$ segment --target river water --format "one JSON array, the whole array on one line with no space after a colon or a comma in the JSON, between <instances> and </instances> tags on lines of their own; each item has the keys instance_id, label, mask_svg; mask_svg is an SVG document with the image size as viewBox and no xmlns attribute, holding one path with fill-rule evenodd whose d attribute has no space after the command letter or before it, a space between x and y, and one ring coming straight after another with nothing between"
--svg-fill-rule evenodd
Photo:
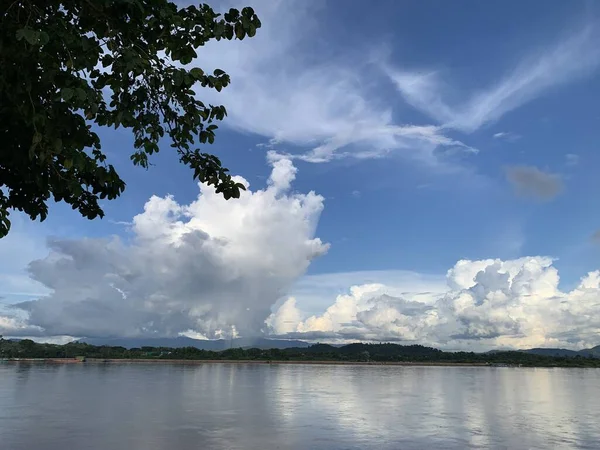
<instances>
[{"instance_id":1,"label":"river water","mask_svg":"<svg viewBox=\"0 0 600 450\"><path fill-rule=\"evenodd\" d=\"M600 448L600 369L547 369L501 368L235 364L173 365L143 364L88 364L52 365L0 363L0 450L127 449L133 450L242 449L455 449L478 448L501 449L545 449Z\"/></svg>"}]
</instances>

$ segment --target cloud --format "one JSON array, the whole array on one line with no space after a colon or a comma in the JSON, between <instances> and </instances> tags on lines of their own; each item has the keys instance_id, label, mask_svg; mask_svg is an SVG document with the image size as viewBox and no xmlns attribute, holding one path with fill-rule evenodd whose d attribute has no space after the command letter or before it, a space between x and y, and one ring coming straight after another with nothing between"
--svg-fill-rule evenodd
<instances>
[{"instance_id":1,"label":"cloud","mask_svg":"<svg viewBox=\"0 0 600 450\"><path fill-rule=\"evenodd\" d=\"M575 166L579 164L580 157L576 154L569 153L565 155L566 163L566 165L571 167Z\"/></svg>"},{"instance_id":2,"label":"cloud","mask_svg":"<svg viewBox=\"0 0 600 450\"><path fill-rule=\"evenodd\" d=\"M45 256L47 252L43 236L40 229L43 225L31 223L30 219L24 214L15 211L11 216L12 225L10 234L0 240L0 298L0 302L12 302L48 293L47 289L39 283L31 279L23 268L32 260Z\"/></svg>"},{"instance_id":3,"label":"cloud","mask_svg":"<svg viewBox=\"0 0 600 450\"><path fill-rule=\"evenodd\" d=\"M128 243L118 238L53 239L49 241L50 255L30 263L29 270L31 277L50 291L50 295L14 305L19 315L1 312L0 334L9 335L32 335L31 328L46 336L176 336L183 332L200 334L210 338L238 333L245 335L258 334L272 305L308 267L310 261L326 252L329 246L313 236L323 205L323 198L313 192L302 194L289 192L296 170L289 160L280 160L275 163L266 189L243 192L241 199L226 201L210 187L201 184L199 198L187 205L178 204L173 197L152 197L146 202L143 212L135 216L131 227L132 237ZM248 186L244 178L237 179Z\"/></svg>"},{"instance_id":4,"label":"cloud","mask_svg":"<svg viewBox=\"0 0 600 450\"><path fill-rule=\"evenodd\" d=\"M389 341L426 344L448 349L476 348L481 350L506 347L521 348L561 346L579 348L598 345L597 330L600 326L600 318L597 313L600 302L600 271L591 272L582 278L578 286L568 293L559 290L559 276L551 258L537 256L504 261L500 260L460 261L447 273L447 288L444 294L427 292L409 295L390 295L388 286L378 284L369 284L351 287L349 293L338 295L333 302L324 312L299 320L303 314L295 300L291 298L270 316L271 332L278 335L300 338L324 339L341 342L352 340ZM293 319L281 326L279 316Z\"/></svg>"},{"instance_id":5,"label":"cloud","mask_svg":"<svg viewBox=\"0 0 600 450\"><path fill-rule=\"evenodd\" d=\"M433 167L441 164L445 150L477 151L446 134L448 128L471 132L552 88L590 73L598 65L598 48L591 45L596 33L591 26L556 46L526 60L497 83L457 104L448 104L445 80L435 70L422 73L386 69L407 101L427 113L439 124L407 124L394 121L390 99L378 97L365 83L362 64L340 58L321 58L309 41L316 33L315 13L307 2L258 2L255 8L265 24L255 38L243 41L211 43L201 50L198 63L205 69L222 68L230 73L233 83L220 93L204 90L199 95L210 104L226 104L229 114L224 126L267 138L272 173L265 189L245 192L239 200L226 202L209 187L201 185L198 199L186 206L169 197L149 199L142 212L126 223L132 238L52 239L48 244L50 255L31 255L28 277L18 274L27 289L2 281L5 291L38 294L39 299L0 310L0 333L7 335L36 336L172 336L216 337L235 334L252 335L264 330L279 336L342 340L391 340L461 348L474 341L480 345L584 345L593 341L596 324L593 314L598 294L597 272L587 275L575 292L559 292L557 272L549 258L534 257L515 260L460 261L449 273L442 290L437 276L391 272L384 277L374 272L301 277L313 259L325 253L329 247L314 236L324 199L313 192L298 194L291 191L296 171L294 158L316 163L344 157L377 158L395 151ZM507 177L520 193L550 199L563 188L561 177L532 167L509 167ZM0 255L14 254L19 245L15 245Z\"/></svg>"},{"instance_id":6,"label":"cloud","mask_svg":"<svg viewBox=\"0 0 600 450\"><path fill-rule=\"evenodd\" d=\"M385 286L385 291L388 295L399 296L419 297L423 295L433 295L447 292L446 276L437 274L426 274L403 270L366 270L364 271L340 272L307 275L302 277L291 287L289 295L296 299L297 304L302 305L302 311L310 315L320 314L324 310L323 305L327 305L328 300L348 291L350 285L374 285ZM282 298L274 307L275 311L286 298Z\"/></svg>"},{"instance_id":7,"label":"cloud","mask_svg":"<svg viewBox=\"0 0 600 450\"><path fill-rule=\"evenodd\" d=\"M51 242L52 254L31 264L31 275L54 291L51 295L0 311L0 334L69 341L70 336L167 336L220 337L234 334L255 335L262 330L277 337L338 342L362 340L425 344L445 349L473 349L549 347L583 348L597 345L597 331L600 327L600 271L589 272L571 292L559 289L559 275L551 258L538 256L507 260L460 260L447 273L444 282L437 276L398 271L316 275L303 278L291 288L292 281L304 271L311 259L323 253L328 247L316 239L305 222L317 219L319 208L309 207L308 194L275 194L272 189L245 193L236 209L237 226L214 219L218 207L229 207L208 188L204 186L198 200L189 205L179 205L169 198L149 200L144 211L133 219L135 236L130 245L117 240L89 239ZM247 234L244 224L262 222L258 230ZM295 295L269 307L290 290ZM297 236L288 233L289 227L304 230ZM361 283L337 293L354 281ZM272 218L279 216L282 222L274 224ZM265 238L279 235L283 240Z\"/></svg>"},{"instance_id":8,"label":"cloud","mask_svg":"<svg viewBox=\"0 0 600 450\"><path fill-rule=\"evenodd\" d=\"M399 70L389 66L385 66L385 71L407 103L424 112L446 128L451 128L470 133L489 123L497 120L508 112L543 94L551 89L585 77L595 71L600 63L600 48L598 44L599 33L596 24L588 24L551 47L532 53L518 64L515 69L505 75L501 81L467 97L465 102L450 104L445 100L451 90L439 72L434 70L416 71Z\"/></svg>"},{"instance_id":9,"label":"cloud","mask_svg":"<svg viewBox=\"0 0 600 450\"><path fill-rule=\"evenodd\" d=\"M4 316L0 315L0 335L9 336L18 336L27 335L36 336L36 337L41 335L43 331L41 328L29 325L27 322L18 317Z\"/></svg>"},{"instance_id":10,"label":"cloud","mask_svg":"<svg viewBox=\"0 0 600 450\"><path fill-rule=\"evenodd\" d=\"M549 200L555 197L563 190L564 184L560 175L546 172L532 166L514 166L506 168L506 176L508 180L519 195L545 200Z\"/></svg>"},{"instance_id":11,"label":"cloud","mask_svg":"<svg viewBox=\"0 0 600 450\"><path fill-rule=\"evenodd\" d=\"M515 133L509 132L500 132L493 134L493 139L499 139L504 140L510 142L514 142L521 138L521 136Z\"/></svg>"},{"instance_id":12,"label":"cloud","mask_svg":"<svg viewBox=\"0 0 600 450\"><path fill-rule=\"evenodd\" d=\"M373 158L384 156L394 151L425 164L438 165L440 156L433 152L438 147L456 147L472 152L471 148L463 143L447 137L438 126L395 123L392 116L393 103L372 91L364 74L370 63L366 58L362 62L351 56L334 58L315 51L317 44L313 41L319 32L317 4L309 2L288 2L275 0L270 2L241 2L238 6L252 3L263 24L255 37L246 40L212 42L200 49L198 61L204 69L223 68L231 77L231 84L220 93L202 89L199 94L203 101L227 105L228 117L222 124L241 132L257 134L277 143L278 147L293 153L286 158L298 158L308 162L320 163L344 157Z\"/></svg>"},{"instance_id":13,"label":"cloud","mask_svg":"<svg viewBox=\"0 0 600 450\"><path fill-rule=\"evenodd\" d=\"M265 323L269 329L274 331L278 334L284 334L294 332L298 325L302 321L302 316L296 305L296 300L294 297L290 297L277 309L277 313L272 313L265 321Z\"/></svg>"}]
</instances>

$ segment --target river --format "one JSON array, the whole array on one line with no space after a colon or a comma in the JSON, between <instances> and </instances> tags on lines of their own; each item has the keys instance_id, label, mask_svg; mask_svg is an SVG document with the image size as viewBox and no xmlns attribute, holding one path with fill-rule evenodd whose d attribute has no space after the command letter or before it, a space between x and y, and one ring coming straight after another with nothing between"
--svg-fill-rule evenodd
<instances>
[{"instance_id":1,"label":"river","mask_svg":"<svg viewBox=\"0 0 600 450\"><path fill-rule=\"evenodd\" d=\"M543 449L600 448L600 369L546 369L471 367L433 367L235 364L174 365L142 364L72 364L68 365L0 363L0 449L5 450L89 450L286 449Z\"/></svg>"}]
</instances>

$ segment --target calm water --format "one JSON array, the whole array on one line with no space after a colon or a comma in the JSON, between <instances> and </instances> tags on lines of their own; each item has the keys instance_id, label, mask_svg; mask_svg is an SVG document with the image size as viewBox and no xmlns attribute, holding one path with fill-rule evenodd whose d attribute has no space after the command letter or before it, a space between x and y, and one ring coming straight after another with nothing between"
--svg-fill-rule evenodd
<instances>
[{"instance_id":1,"label":"calm water","mask_svg":"<svg viewBox=\"0 0 600 450\"><path fill-rule=\"evenodd\" d=\"M544 369L259 365L210 364L197 366L158 365L37 365L0 363L0 449L5 450L121 449L142 450L173 449L397 449L465 448L522 449L600 448L600 369Z\"/></svg>"}]
</instances>

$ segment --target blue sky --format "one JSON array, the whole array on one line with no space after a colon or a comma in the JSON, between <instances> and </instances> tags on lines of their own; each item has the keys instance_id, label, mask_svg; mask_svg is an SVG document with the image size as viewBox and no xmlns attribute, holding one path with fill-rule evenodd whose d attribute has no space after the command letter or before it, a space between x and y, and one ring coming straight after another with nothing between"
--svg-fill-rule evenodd
<instances>
[{"instance_id":1,"label":"blue sky","mask_svg":"<svg viewBox=\"0 0 600 450\"><path fill-rule=\"evenodd\" d=\"M199 51L199 64L206 69L223 68L232 76L232 84L221 93L203 92L204 99L225 104L229 112L211 148L233 172L247 180L253 193L277 186L277 195L303 202L310 190L323 197L316 212L310 209L300 222L262 230L289 243L287 232L310 221L301 239L318 239L329 246L295 262L277 262L294 266L261 303L260 315L270 304L274 315L268 325L273 334L322 332L337 340L347 337L413 339L458 348L472 343L454 339L465 330L423 332L400 327L403 302L417 301L420 295L439 293L422 301L429 307L449 295L456 300L479 283L477 273L489 266L501 274L511 274L506 289L486 286L485 291L511 294L520 311L527 310L515 291L519 273L530 273L528 293L541 299L572 298L583 277L600 267L599 248L593 237L600 226L600 211L595 200L599 187L600 112L597 107L600 90L600 9L592 2L518 2L478 2L382 1L366 9L364 2L255 2L254 6L264 25L254 39L232 43L214 43ZM64 307L64 295L26 267L33 260L43 259L49 267L47 237L80 243L117 237L125 247L138 245L142 232L131 224L133 217L142 213L150 197L172 195L178 205L190 205L198 196L198 188L166 143L148 171L133 168L129 160L133 140L126 130L100 130L103 147L128 186L124 196L105 205L106 218L91 223L62 205L52 206L49 220L40 225L15 216L13 233L0 246L1 263L0 292L7 305L51 292L47 307L19 312L22 333L74 335L73 327L47 325L51 312ZM554 329L540 338L537 326L515 318L516 325L489 323L490 310L458 320L480 345L569 344L579 346L595 343L587 334L596 324L574 325L571 330ZM191 334L213 337L216 330L245 328L242 319L194 318L203 323L190 329ZM352 295L351 286L357 287L353 312L337 325L323 325L329 307ZM392 309L381 313L400 328L373 328L358 316L379 311L383 304ZM470 281L455 283L450 273L460 259L470 261ZM486 298L496 315L514 318L516 312L498 309ZM485 316L489 334L479 325L463 325ZM273 181L273 165L282 170L284 182ZM457 320L463 310L456 305L445 313ZM359 321L369 330L356 334L342 332L349 327L356 331ZM165 334L187 331L171 326L153 332ZM214 237L239 238L218 233L222 222L214 222ZM284 311L277 309L292 295L295 303ZM292 315L274 327L278 312ZM591 318L597 292L586 292L590 299ZM553 285L551 293L538 291L540 284ZM139 323L121 334L140 333ZM280 244L264 240L265 252ZM190 316L190 304L176 306ZM57 277L70 277L53 266ZM577 327L577 338L564 338ZM258 317L247 330L257 331ZM402 299L392 303L381 295ZM204 326L213 319L220 325Z\"/></svg>"}]
</instances>

